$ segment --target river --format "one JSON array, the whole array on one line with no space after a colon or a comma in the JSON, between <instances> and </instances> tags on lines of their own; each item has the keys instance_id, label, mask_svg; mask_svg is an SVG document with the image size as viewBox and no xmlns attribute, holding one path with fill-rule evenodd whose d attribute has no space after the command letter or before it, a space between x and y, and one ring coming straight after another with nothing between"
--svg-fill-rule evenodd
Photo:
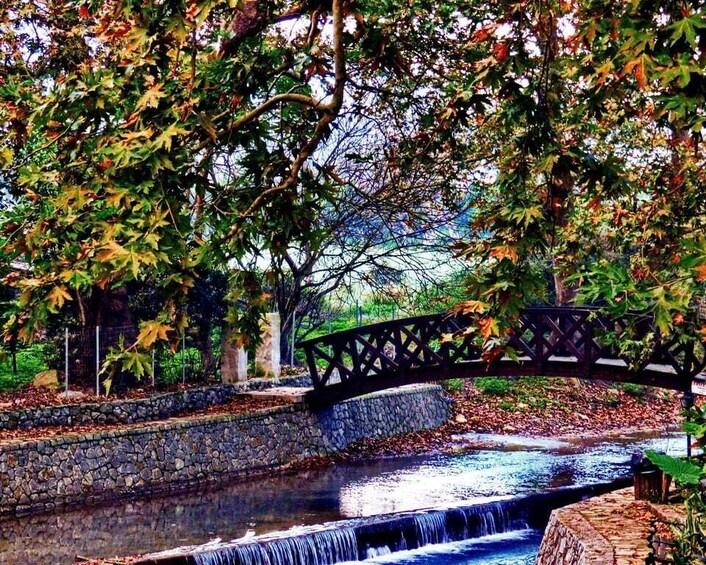
<instances>
[{"instance_id":1,"label":"river","mask_svg":"<svg viewBox=\"0 0 706 565\"><path fill-rule=\"evenodd\" d=\"M684 435L664 432L615 435L601 438L552 440L505 436L474 435L455 438L455 453L388 458L298 473L241 481L200 491L166 497L156 497L32 516L3 519L0 524L0 560L4 563L72 563L77 555L104 558L159 551L177 546L232 539L332 521L443 506L476 503L568 485L579 485L607 481L630 472L626 464L633 452L652 449L681 454L685 447ZM375 558L374 563L419 564L451 563L469 565L533 562L542 532L528 530Z\"/></svg>"}]
</instances>

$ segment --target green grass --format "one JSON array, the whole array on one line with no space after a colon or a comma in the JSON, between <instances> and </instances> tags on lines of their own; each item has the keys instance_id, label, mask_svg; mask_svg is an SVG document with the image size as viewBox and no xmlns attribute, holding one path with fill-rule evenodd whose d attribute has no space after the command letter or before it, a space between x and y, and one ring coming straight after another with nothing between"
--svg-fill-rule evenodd
<instances>
[{"instance_id":1,"label":"green grass","mask_svg":"<svg viewBox=\"0 0 706 565\"><path fill-rule=\"evenodd\" d=\"M510 382L506 379L493 377L483 377L475 379L475 385L483 394L491 396L505 396L510 392L511 388Z\"/></svg>"},{"instance_id":2,"label":"green grass","mask_svg":"<svg viewBox=\"0 0 706 565\"><path fill-rule=\"evenodd\" d=\"M478 390L485 395L498 397L504 399L499 403L500 408L516 410L529 408L545 411L550 408L566 410L566 406L555 398L552 392L552 380L545 377L523 377L515 379L511 378L483 377L475 380L475 385Z\"/></svg>"},{"instance_id":3,"label":"green grass","mask_svg":"<svg viewBox=\"0 0 706 565\"><path fill-rule=\"evenodd\" d=\"M0 361L0 391L10 391L15 390L23 386L32 381L37 374L48 369L42 345L34 345L17 351L17 374L13 374L12 359L9 354Z\"/></svg>"},{"instance_id":4,"label":"green grass","mask_svg":"<svg viewBox=\"0 0 706 565\"><path fill-rule=\"evenodd\" d=\"M645 397L646 393L644 386L638 384L630 383L616 383L616 387L618 387L624 391L627 394L636 398L640 399Z\"/></svg>"},{"instance_id":5,"label":"green grass","mask_svg":"<svg viewBox=\"0 0 706 565\"><path fill-rule=\"evenodd\" d=\"M463 380L459 378L450 379L443 382L442 385L445 390L449 392L461 392L464 388L464 384Z\"/></svg>"}]
</instances>

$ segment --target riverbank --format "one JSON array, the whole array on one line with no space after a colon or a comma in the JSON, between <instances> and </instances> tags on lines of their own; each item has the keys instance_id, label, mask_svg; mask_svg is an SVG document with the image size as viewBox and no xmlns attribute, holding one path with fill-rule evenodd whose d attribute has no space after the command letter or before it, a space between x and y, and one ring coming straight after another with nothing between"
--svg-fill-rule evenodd
<instances>
[{"instance_id":1,"label":"riverbank","mask_svg":"<svg viewBox=\"0 0 706 565\"><path fill-rule=\"evenodd\" d=\"M450 400L451 418L442 427L390 438L360 441L353 444L343 451L325 459L312 459L302 464L311 466L333 464L337 462L380 457L463 450L463 440L459 436L477 433L487 433L554 438L595 436L634 430L670 430L678 428L681 418L681 408L678 395L674 392L646 387L624 386L611 386L606 384L562 379L529 378L510 381L505 389L498 379L488 379L484 382L460 381L445 385L445 393Z\"/></svg>"},{"instance_id":2,"label":"riverbank","mask_svg":"<svg viewBox=\"0 0 706 565\"><path fill-rule=\"evenodd\" d=\"M399 435L391 440L358 442L339 455L295 463L289 470L320 466L316 471L296 474L269 468L258 479L252 476L224 482L207 494L188 494L155 499L156 509L147 512L148 501L141 495L132 502L114 506L104 504L82 511L78 507L63 514L41 514L14 520L24 536L6 534L20 548L31 547L37 531L45 532L52 520L69 524L68 516L75 516L75 530L56 535L56 546L66 539L79 539L82 546L69 551L74 555L124 555L143 552L144 531L152 531L152 524L161 524L158 535L164 537L164 546L169 547L193 534L185 534L187 515L193 516L195 543L202 543L217 535L227 539L243 536L251 523L266 524L270 531L286 529L290 525L282 522L283 509L290 508L291 523L307 522L313 524L338 518L333 514L345 506L351 515L358 515L362 501L375 506L365 513L379 514L397 510L401 500L415 507L428 507L448 501L450 483L431 478L422 470L423 481L414 483L400 499L391 498L391 506L380 507L381 492L379 483L355 493L350 488L373 475L383 477L396 469L399 477L406 477L410 458L383 457L389 455L461 450L472 456L475 448L457 440L464 433L481 431L528 435L572 433L582 435L626 428L665 428L678 422L679 402L674 395L643 389L623 390L605 386L545 379L505 381L505 388L492 380L449 383L442 395L436 386L438 405L451 409L451 416L442 427L427 432ZM508 463L513 451L498 454L504 461L485 482L500 481L497 485L488 485L487 492L453 493L452 500L516 492L501 470L512 467L512 476L517 479L517 469ZM376 430L401 415L412 418L418 427L421 418L412 416L408 408L380 403L371 407L361 420ZM122 538L134 526L134 544L126 543L114 552L97 551L102 533L100 524L119 524ZM428 500L419 501L421 484L441 485L441 500L432 494ZM246 456L242 445L218 451L224 453L238 453L238 460ZM239 511L242 515L243 524L236 523L232 532L224 530L226 522L233 522ZM537 453L532 455L532 469L554 468L555 464L537 465ZM367 459L372 465L344 464L352 459ZM281 426L274 425L278 433L264 432L268 442L276 435L281 435ZM182 425L192 426L185 420L202 420L204 415L180 419ZM536 484L534 478L520 478L520 485ZM327 490L319 484L322 476L332 483ZM343 480L341 469L348 469L354 476ZM344 501L335 499L333 493L346 493ZM390 487L395 493L400 485L397 478ZM389 391L381 396L395 395L403 391ZM39 558L14 562L42 562ZM245 500L253 502L243 511ZM605 467L601 457L599 472ZM253 519L264 508L269 510ZM543 481L558 482L544 476ZM471 484L478 486L477 475ZM439 468L446 474L446 464ZM455 478L451 484L463 483ZM317 507L317 515L310 514Z\"/></svg>"}]
</instances>

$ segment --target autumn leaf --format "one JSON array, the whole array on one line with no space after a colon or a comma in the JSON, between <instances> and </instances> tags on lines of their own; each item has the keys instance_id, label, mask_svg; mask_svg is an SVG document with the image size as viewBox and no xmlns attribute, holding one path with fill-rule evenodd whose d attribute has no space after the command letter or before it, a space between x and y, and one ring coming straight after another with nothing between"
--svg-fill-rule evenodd
<instances>
[{"instance_id":1,"label":"autumn leaf","mask_svg":"<svg viewBox=\"0 0 706 565\"><path fill-rule=\"evenodd\" d=\"M454 341L454 337L453 334L449 333L442 333L440 338L438 342L442 344L446 343L450 343Z\"/></svg>"},{"instance_id":2,"label":"autumn leaf","mask_svg":"<svg viewBox=\"0 0 706 565\"><path fill-rule=\"evenodd\" d=\"M162 83L157 83L146 90L138 102L135 108L135 112L138 112L147 108L157 108L160 100L168 95L162 90Z\"/></svg>"},{"instance_id":3,"label":"autumn leaf","mask_svg":"<svg viewBox=\"0 0 706 565\"><path fill-rule=\"evenodd\" d=\"M504 43L498 43L493 47L492 52L494 56L498 63L502 63L508 58L509 54L509 50L508 46Z\"/></svg>"},{"instance_id":4,"label":"autumn leaf","mask_svg":"<svg viewBox=\"0 0 706 565\"><path fill-rule=\"evenodd\" d=\"M648 73L653 66L653 61L651 57L643 53L643 54L625 64L623 70L623 74L633 74L641 90L646 90L648 83Z\"/></svg>"},{"instance_id":5,"label":"autumn leaf","mask_svg":"<svg viewBox=\"0 0 706 565\"><path fill-rule=\"evenodd\" d=\"M4 167L12 163L14 155L13 150L9 147L4 147L0 149L0 167Z\"/></svg>"},{"instance_id":6,"label":"autumn leaf","mask_svg":"<svg viewBox=\"0 0 706 565\"><path fill-rule=\"evenodd\" d=\"M58 285L52 288L47 296L48 300L48 306L50 311L54 312L58 312L63 306L66 301L71 301L72 297L65 287Z\"/></svg>"},{"instance_id":7,"label":"autumn leaf","mask_svg":"<svg viewBox=\"0 0 706 565\"><path fill-rule=\"evenodd\" d=\"M161 134L157 136L154 140L155 146L163 148L169 151L172 147L172 138L178 135L182 135L189 132L183 128L178 126L175 124L170 124L167 128L163 130Z\"/></svg>"},{"instance_id":8,"label":"autumn leaf","mask_svg":"<svg viewBox=\"0 0 706 565\"><path fill-rule=\"evenodd\" d=\"M486 340L495 335L499 335L499 327L496 319L492 317L487 317L479 319L477 323L480 331L481 336Z\"/></svg>"},{"instance_id":9,"label":"autumn leaf","mask_svg":"<svg viewBox=\"0 0 706 565\"><path fill-rule=\"evenodd\" d=\"M136 341L146 348L151 347L157 340L164 341L168 340L168 334L173 331L172 327L157 321L149 321L143 323Z\"/></svg>"},{"instance_id":10,"label":"autumn leaf","mask_svg":"<svg viewBox=\"0 0 706 565\"><path fill-rule=\"evenodd\" d=\"M698 331L697 329L697 333L700 337L703 342L706 342L706 325L703 325Z\"/></svg>"},{"instance_id":11,"label":"autumn leaf","mask_svg":"<svg viewBox=\"0 0 706 565\"><path fill-rule=\"evenodd\" d=\"M486 312L489 307L489 303L477 300L469 300L465 301L459 305L459 310L464 314L482 313Z\"/></svg>"},{"instance_id":12,"label":"autumn leaf","mask_svg":"<svg viewBox=\"0 0 706 565\"><path fill-rule=\"evenodd\" d=\"M504 259L510 259L513 263L517 263L519 256L515 247L508 245L498 245L491 248L490 257L497 258L500 262Z\"/></svg>"},{"instance_id":13,"label":"autumn leaf","mask_svg":"<svg viewBox=\"0 0 706 565\"><path fill-rule=\"evenodd\" d=\"M108 241L101 249L101 250L97 255L97 259L100 261L110 261L120 257L128 256L129 252L122 246L114 241Z\"/></svg>"},{"instance_id":14,"label":"autumn leaf","mask_svg":"<svg viewBox=\"0 0 706 565\"><path fill-rule=\"evenodd\" d=\"M701 282L706 281L706 264L698 265L695 269L697 282Z\"/></svg>"}]
</instances>

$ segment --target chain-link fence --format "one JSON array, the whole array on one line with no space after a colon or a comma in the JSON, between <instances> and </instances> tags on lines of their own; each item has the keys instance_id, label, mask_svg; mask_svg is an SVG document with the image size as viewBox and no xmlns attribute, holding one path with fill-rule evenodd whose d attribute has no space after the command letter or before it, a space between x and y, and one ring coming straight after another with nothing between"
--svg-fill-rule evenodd
<instances>
[{"instance_id":1,"label":"chain-link fence","mask_svg":"<svg viewBox=\"0 0 706 565\"><path fill-rule=\"evenodd\" d=\"M11 390L33 381L40 374L54 374L61 389L79 389L99 395L106 393L106 376L111 375L110 390L119 391L133 386L150 387L158 389L180 384L204 383L219 378L220 357L221 353L220 332L214 331L205 336L195 329L187 329L181 338L168 345L161 343L148 352L146 374L139 378L132 371L124 370L117 366L111 371L106 370L106 361L112 352L129 346L135 342L138 332L136 326L116 327L97 326L88 328L72 329L67 328L61 333L27 345L15 343L7 344L0 360L0 390Z\"/></svg>"}]
</instances>

